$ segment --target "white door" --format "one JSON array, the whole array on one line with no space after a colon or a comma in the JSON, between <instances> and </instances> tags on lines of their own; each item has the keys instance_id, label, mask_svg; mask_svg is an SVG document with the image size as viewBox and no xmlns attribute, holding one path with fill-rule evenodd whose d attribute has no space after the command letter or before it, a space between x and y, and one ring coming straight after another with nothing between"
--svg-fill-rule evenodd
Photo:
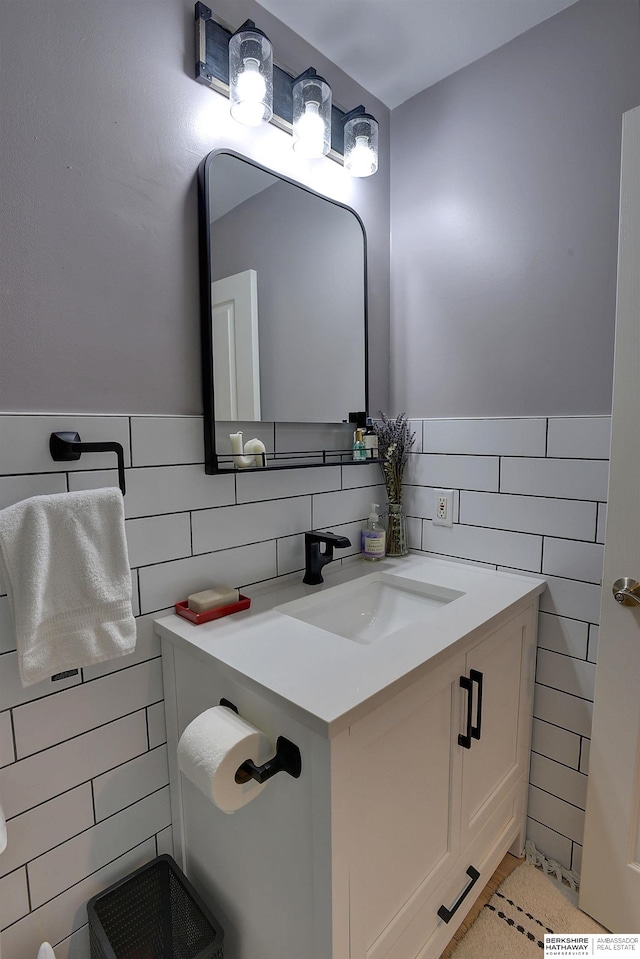
<instances>
[{"instance_id":1,"label":"white door","mask_svg":"<svg viewBox=\"0 0 640 959\"><path fill-rule=\"evenodd\" d=\"M213 364L215 413L217 420L260 420L260 392L257 287L257 274L255 270L247 270L212 283Z\"/></svg>"},{"instance_id":2,"label":"white door","mask_svg":"<svg viewBox=\"0 0 640 959\"><path fill-rule=\"evenodd\" d=\"M606 533L601 619L591 750L580 902L581 907L614 933L640 933L640 605L620 605L614 598L611 585L622 576L640 580L640 331L640 107L624 115L617 307L609 502Z\"/></svg>"}]
</instances>

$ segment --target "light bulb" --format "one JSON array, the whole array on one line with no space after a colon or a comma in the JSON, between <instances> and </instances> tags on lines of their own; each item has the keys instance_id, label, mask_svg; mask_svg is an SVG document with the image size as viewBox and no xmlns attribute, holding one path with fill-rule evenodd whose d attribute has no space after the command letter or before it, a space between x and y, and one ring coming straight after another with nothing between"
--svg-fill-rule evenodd
<instances>
[{"instance_id":1,"label":"light bulb","mask_svg":"<svg viewBox=\"0 0 640 959\"><path fill-rule=\"evenodd\" d=\"M294 81L292 88L293 148L299 155L310 158L322 157L328 153L331 147L331 87L311 69Z\"/></svg>"},{"instance_id":2,"label":"light bulb","mask_svg":"<svg viewBox=\"0 0 640 959\"><path fill-rule=\"evenodd\" d=\"M296 122L294 149L302 155L311 158L323 156L324 150L324 124L319 114L319 104L311 101L306 104L304 113Z\"/></svg>"},{"instance_id":3,"label":"light bulb","mask_svg":"<svg viewBox=\"0 0 640 959\"><path fill-rule=\"evenodd\" d=\"M258 60L247 57L244 61L244 69L238 74L237 85L237 101L231 105L231 115L239 122L252 126L259 125L263 121L265 112L264 99L266 91L266 83L260 73Z\"/></svg>"},{"instance_id":4,"label":"light bulb","mask_svg":"<svg viewBox=\"0 0 640 959\"><path fill-rule=\"evenodd\" d=\"M378 124L374 117L365 113L357 112L346 121L344 127L344 167L353 177L367 177L375 173L378 167Z\"/></svg>"},{"instance_id":5,"label":"light bulb","mask_svg":"<svg viewBox=\"0 0 640 959\"><path fill-rule=\"evenodd\" d=\"M358 177L364 177L372 175L377 170L377 159L375 154L369 145L369 140L367 136L356 136L355 141L355 145L351 153L349 168L351 175Z\"/></svg>"}]
</instances>

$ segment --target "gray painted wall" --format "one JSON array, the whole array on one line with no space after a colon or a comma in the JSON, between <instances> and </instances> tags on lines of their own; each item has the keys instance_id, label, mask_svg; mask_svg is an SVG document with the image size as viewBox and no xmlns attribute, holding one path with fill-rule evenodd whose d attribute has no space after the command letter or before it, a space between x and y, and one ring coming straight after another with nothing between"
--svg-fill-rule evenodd
<instances>
[{"instance_id":1,"label":"gray painted wall","mask_svg":"<svg viewBox=\"0 0 640 959\"><path fill-rule=\"evenodd\" d=\"M392 406L415 416L499 416L607 413L611 408L621 121L622 113L640 103L640 21L638 0L583 0L395 109L392 114Z\"/></svg>"},{"instance_id":2,"label":"gray painted wall","mask_svg":"<svg viewBox=\"0 0 640 959\"><path fill-rule=\"evenodd\" d=\"M331 160L304 161L292 153L291 137L270 125L263 129L243 128L228 116L228 100L194 81L194 3L189 0L65 0L3 1L0 7L2 174L0 178L1 274L0 410L195 414L202 410L200 395L196 172L200 160L212 149L227 146L352 207L362 216L369 238L372 376L378 403L387 407L389 322L389 111L252 0L219 0L212 8L235 29L249 16L272 38L277 58L299 73L312 64L331 81L336 102L349 108L363 102L381 122L380 174L358 182Z\"/></svg>"}]
</instances>

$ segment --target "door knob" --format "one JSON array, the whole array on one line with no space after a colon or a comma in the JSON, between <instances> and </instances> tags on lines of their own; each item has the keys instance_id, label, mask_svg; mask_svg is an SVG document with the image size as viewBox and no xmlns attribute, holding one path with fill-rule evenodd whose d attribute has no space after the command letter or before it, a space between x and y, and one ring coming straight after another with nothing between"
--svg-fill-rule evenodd
<instances>
[{"instance_id":1,"label":"door knob","mask_svg":"<svg viewBox=\"0 0 640 959\"><path fill-rule=\"evenodd\" d=\"M624 577L615 581L613 585L612 590L615 600L620 604L626 606L640 606L640 583L637 581L628 577Z\"/></svg>"}]
</instances>

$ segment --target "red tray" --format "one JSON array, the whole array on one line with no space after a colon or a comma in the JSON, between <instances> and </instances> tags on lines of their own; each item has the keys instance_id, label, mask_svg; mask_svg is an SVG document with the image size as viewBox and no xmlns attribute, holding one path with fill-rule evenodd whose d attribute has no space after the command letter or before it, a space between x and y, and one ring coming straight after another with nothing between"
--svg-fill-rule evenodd
<instances>
[{"instance_id":1,"label":"red tray","mask_svg":"<svg viewBox=\"0 0 640 959\"><path fill-rule=\"evenodd\" d=\"M176 613L184 618L197 625L211 621L249 608L252 600L249 597L239 594L239 601L212 609L204 612L198 613L188 608L188 600L183 601L175 604L174 608Z\"/></svg>"}]
</instances>

